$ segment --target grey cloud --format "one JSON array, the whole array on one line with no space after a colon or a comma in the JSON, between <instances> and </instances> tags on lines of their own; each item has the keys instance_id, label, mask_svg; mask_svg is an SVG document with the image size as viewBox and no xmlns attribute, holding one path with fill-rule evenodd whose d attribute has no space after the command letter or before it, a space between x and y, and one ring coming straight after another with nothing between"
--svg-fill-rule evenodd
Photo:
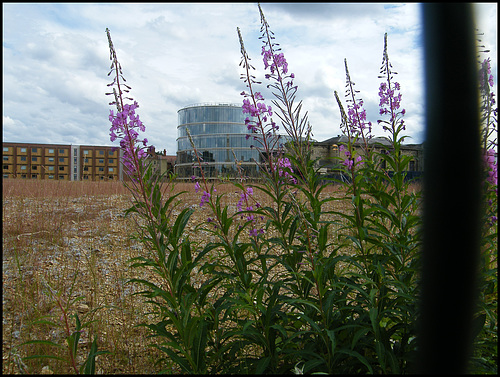
<instances>
[{"instance_id":1,"label":"grey cloud","mask_svg":"<svg viewBox=\"0 0 500 377\"><path fill-rule=\"evenodd\" d=\"M331 20L343 18L350 18L368 16L372 17L378 15L382 16L384 11L384 4L362 3L363 4L357 3L265 3L260 5L267 17L266 9L274 14L279 13L285 13L294 18L304 18L324 20L326 19Z\"/></svg>"}]
</instances>

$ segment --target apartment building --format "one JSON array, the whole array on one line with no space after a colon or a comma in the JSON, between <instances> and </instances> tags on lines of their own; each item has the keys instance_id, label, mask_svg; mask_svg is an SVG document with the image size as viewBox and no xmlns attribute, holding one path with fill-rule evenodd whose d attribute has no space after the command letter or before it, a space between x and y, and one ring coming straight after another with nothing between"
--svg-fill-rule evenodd
<instances>
[{"instance_id":1,"label":"apartment building","mask_svg":"<svg viewBox=\"0 0 500 377\"><path fill-rule=\"evenodd\" d=\"M314 143L313 149L312 158L318 161L317 164L323 174L332 174L339 173L340 169L340 163L339 159L346 159L345 155L341 150L340 146L347 144L348 140L347 136L343 135L339 135L324 141ZM422 172L424 167L423 162L424 144L402 144L399 152L411 158L408 165L407 176L412 177L418 177ZM369 147L379 151L381 150L381 145L390 146L390 141L384 137L376 137L368 141ZM354 143L354 147L359 153L363 153L362 151L364 147L359 140ZM386 169L386 161L381 161L380 165L382 169Z\"/></svg>"},{"instance_id":2,"label":"apartment building","mask_svg":"<svg viewBox=\"0 0 500 377\"><path fill-rule=\"evenodd\" d=\"M46 144L16 143L4 142L2 155L3 159L3 178L40 179L67 180L67 181L90 180L94 181L101 180L122 180L123 176L120 160L121 155L120 150L114 147L104 146L70 145Z\"/></svg>"},{"instance_id":3,"label":"apartment building","mask_svg":"<svg viewBox=\"0 0 500 377\"><path fill-rule=\"evenodd\" d=\"M97 146L72 146L73 150L73 161L74 165L73 170L74 174L82 180L90 180L94 181L103 180L123 180L122 166L120 162L121 154L121 150L115 147Z\"/></svg>"},{"instance_id":4,"label":"apartment building","mask_svg":"<svg viewBox=\"0 0 500 377\"><path fill-rule=\"evenodd\" d=\"M73 145L17 143L3 142L3 178L40 179L46 179L76 181L95 181L128 180L129 178L123 171L121 160L123 153L120 148L108 146ZM160 172L173 171L175 163L176 156L166 156L166 150L162 152L156 152L149 157L153 159L153 166L155 170Z\"/></svg>"}]
</instances>

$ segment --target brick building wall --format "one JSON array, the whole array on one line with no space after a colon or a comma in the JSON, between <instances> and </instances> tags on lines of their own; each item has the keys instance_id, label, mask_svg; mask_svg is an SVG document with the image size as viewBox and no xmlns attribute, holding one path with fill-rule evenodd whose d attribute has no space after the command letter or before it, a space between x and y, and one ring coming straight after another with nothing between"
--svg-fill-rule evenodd
<instances>
[{"instance_id":1,"label":"brick building wall","mask_svg":"<svg viewBox=\"0 0 500 377\"><path fill-rule=\"evenodd\" d=\"M47 179L73 181L82 180L120 180L121 174L120 151L114 147L102 146L68 145L48 144L15 143L3 142L3 161L3 178L40 179Z\"/></svg>"},{"instance_id":2,"label":"brick building wall","mask_svg":"<svg viewBox=\"0 0 500 377\"><path fill-rule=\"evenodd\" d=\"M120 148L108 146L72 145L17 143L3 142L3 178L40 179L66 180L73 181L111 181L128 179L124 173L121 161L123 154ZM175 164L175 156L167 156L163 153L155 153L153 157L154 167L162 173L166 171L172 171Z\"/></svg>"}]
</instances>

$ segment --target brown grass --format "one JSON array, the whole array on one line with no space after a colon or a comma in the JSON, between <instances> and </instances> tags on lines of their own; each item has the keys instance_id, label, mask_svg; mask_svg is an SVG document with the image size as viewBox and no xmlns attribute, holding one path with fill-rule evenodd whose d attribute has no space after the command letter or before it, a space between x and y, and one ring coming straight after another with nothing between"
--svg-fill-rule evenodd
<instances>
[{"instance_id":1,"label":"brown grass","mask_svg":"<svg viewBox=\"0 0 500 377\"><path fill-rule=\"evenodd\" d=\"M95 320L83 333L77 360L79 366L84 360L95 335L98 339L98 347L114 354L98 356L96 368L97 373L114 374L157 373L155 362L164 355L147 345L151 342L148 329L135 326L144 320L149 309L141 297L131 295L139 288L124 282L135 277L152 279L145 271L131 270L126 261L144 252L141 244L129 237L135 230L135 222L123 216L123 211L129 206L131 195L121 182L78 182L14 180L5 179L3 186L3 373L18 374L23 372L38 374L48 370L60 374L72 372L67 363L51 359L33 359L22 362L21 357L38 354L66 356L64 352L46 345L19 346L24 342L35 339L50 340L65 346L63 329L32 323L49 315L56 323L62 314L48 288L60 293L64 299L84 298L71 306L69 314L78 313L80 319ZM178 183L174 192L187 191L177 213L188 206L196 209L187 230L194 230L195 225L206 220L209 215L207 207L198 207L200 195L194 193L193 183ZM226 193L224 203L234 210L239 197L236 188L229 183L217 187L218 193ZM324 192L323 196L342 195L340 186L330 186ZM73 279L76 287L70 291Z\"/></svg>"}]
</instances>

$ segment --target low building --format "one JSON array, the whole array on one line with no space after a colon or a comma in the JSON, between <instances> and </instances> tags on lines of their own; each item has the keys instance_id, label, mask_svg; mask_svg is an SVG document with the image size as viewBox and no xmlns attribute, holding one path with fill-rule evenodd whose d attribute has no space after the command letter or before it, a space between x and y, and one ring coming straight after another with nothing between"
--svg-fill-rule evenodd
<instances>
[{"instance_id":1,"label":"low building","mask_svg":"<svg viewBox=\"0 0 500 377\"><path fill-rule=\"evenodd\" d=\"M340 165L346 157L339 146L348 144L348 137L344 135L340 135L321 142L315 142L313 146L313 153L312 158L318 160L317 164L322 174L338 174L340 171ZM409 176L418 176L423 170L423 144L403 144L401 147L401 153L412 157L409 163L407 171L410 172ZM390 140L384 137L374 137L368 141L368 147L377 150L382 150L386 146L391 146ZM363 147L362 142L358 140L354 145L355 150L361 151ZM381 168L386 170L385 161L381 161Z\"/></svg>"},{"instance_id":2,"label":"low building","mask_svg":"<svg viewBox=\"0 0 500 377\"><path fill-rule=\"evenodd\" d=\"M3 178L42 179L67 180L72 180L72 174L74 167L74 162L72 158L72 145L43 144L15 143L9 143L3 142Z\"/></svg>"},{"instance_id":3,"label":"low building","mask_svg":"<svg viewBox=\"0 0 500 377\"><path fill-rule=\"evenodd\" d=\"M121 161L123 154L120 148L109 146L74 145L20 143L3 142L3 178L38 179L44 179L74 181L114 181L126 179ZM166 156L165 150L163 154L157 153L153 156L156 169L161 172L173 171L175 163L175 156Z\"/></svg>"}]
</instances>

